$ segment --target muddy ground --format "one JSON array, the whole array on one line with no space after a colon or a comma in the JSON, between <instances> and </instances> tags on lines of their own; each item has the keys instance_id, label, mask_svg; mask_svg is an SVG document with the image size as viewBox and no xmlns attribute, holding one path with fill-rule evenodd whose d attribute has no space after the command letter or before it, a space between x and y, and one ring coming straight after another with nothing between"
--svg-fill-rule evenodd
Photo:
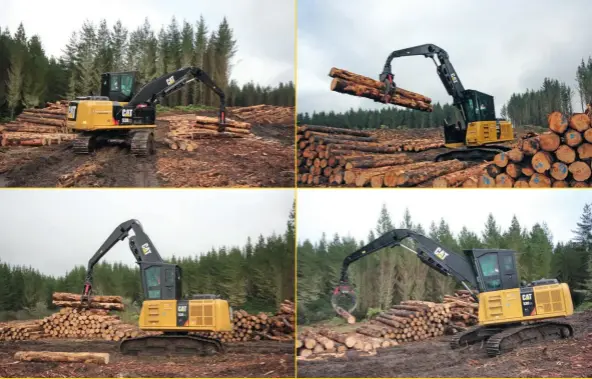
<instances>
[{"instance_id":1,"label":"muddy ground","mask_svg":"<svg viewBox=\"0 0 592 379\"><path fill-rule=\"evenodd\" d=\"M109 341L75 340L49 340L6 342L0 343L0 377L294 377L294 344L290 342L262 341L228 344L226 354L210 357L187 356L170 358L164 357L141 357L123 356L118 351L118 343ZM110 362L106 365L75 363L29 362L18 362L13 357L15 352L21 350L75 352L104 352L110 354Z\"/></svg>"},{"instance_id":2,"label":"muddy ground","mask_svg":"<svg viewBox=\"0 0 592 379\"><path fill-rule=\"evenodd\" d=\"M254 137L231 139L208 139L199 141L199 147L192 152L169 149L163 142L169 124L165 121L157 121L156 138L158 151L154 156L138 158L133 156L124 148L116 146L103 147L90 156L74 155L69 144L41 147L0 148L0 187L161 187L294 187L294 128L290 126L261 125L252 127Z\"/></svg>"},{"instance_id":3,"label":"muddy ground","mask_svg":"<svg viewBox=\"0 0 592 379\"><path fill-rule=\"evenodd\" d=\"M447 337L405 344L395 347L379 350L376 355L363 357L353 354L340 358L332 358L328 360L299 360L297 364L297 377L527 377L531 378L548 377L552 378L563 377L592 377L592 310L584 313L578 313L569 318L573 323L577 333L573 339L545 343L516 350L494 358L487 357L484 347L478 345L458 350L450 350Z\"/></svg>"}]
</instances>

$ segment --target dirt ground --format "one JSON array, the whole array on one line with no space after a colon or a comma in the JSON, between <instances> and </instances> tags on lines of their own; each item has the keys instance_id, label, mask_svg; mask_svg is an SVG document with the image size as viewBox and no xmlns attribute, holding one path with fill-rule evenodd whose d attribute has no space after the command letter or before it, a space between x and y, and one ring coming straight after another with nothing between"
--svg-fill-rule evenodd
<instances>
[{"instance_id":1,"label":"dirt ground","mask_svg":"<svg viewBox=\"0 0 592 379\"><path fill-rule=\"evenodd\" d=\"M294 344L290 342L263 341L228 344L226 354L212 357L140 357L124 356L119 353L117 343L108 341L78 340L39 340L34 341L0 342L0 377L294 377ZM106 365L75 363L29 362L19 362L13 359L14 353L20 350L73 352L77 351L110 353L110 362Z\"/></svg>"},{"instance_id":2,"label":"dirt ground","mask_svg":"<svg viewBox=\"0 0 592 379\"><path fill-rule=\"evenodd\" d=\"M450 350L448 343L448 337L407 344L379 350L376 355L363 357L353 354L340 358L331 358L327 360L299 360L297 364L297 377L304 377L516 377L527 377L531 378L546 377L552 378L563 377L592 377L592 311L578 313L569 318L574 325L576 332L575 338L525 347L494 358L487 357L484 346L477 345L459 350Z\"/></svg>"},{"instance_id":3,"label":"dirt ground","mask_svg":"<svg viewBox=\"0 0 592 379\"><path fill-rule=\"evenodd\" d=\"M199 147L192 152L169 149L162 141L168 129L168 121L157 121L156 139L157 143L157 152L154 156L138 158L134 157L124 148L115 146L104 147L89 156L74 155L69 144L41 147L0 148L0 187L54 187L58 186L87 187L289 187L294 187L294 126L276 125L253 126L254 137L230 139L208 139L199 141ZM64 179L69 179L70 184L64 184ZM75 180L70 177L77 172Z\"/></svg>"}]
</instances>

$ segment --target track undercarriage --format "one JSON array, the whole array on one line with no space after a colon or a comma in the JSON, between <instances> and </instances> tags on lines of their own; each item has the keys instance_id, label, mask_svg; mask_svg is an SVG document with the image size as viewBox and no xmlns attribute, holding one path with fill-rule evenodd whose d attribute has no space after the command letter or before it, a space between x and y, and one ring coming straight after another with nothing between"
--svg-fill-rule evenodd
<instances>
[{"instance_id":1,"label":"track undercarriage","mask_svg":"<svg viewBox=\"0 0 592 379\"><path fill-rule=\"evenodd\" d=\"M220 340L199 336L184 334L161 334L163 335L146 336L131 338L124 340L120 343L120 352L125 355L159 356L168 355L192 355L209 356L224 353L225 349Z\"/></svg>"},{"instance_id":2,"label":"track undercarriage","mask_svg":"<svg viewBox=\"0 0 592 379\"><path fill-rule=\"evenodd\" d=\"M450 343L452 349L481 342L484 342L486 347L488 356L492 357L500 355L513 350L522 346L534 344L546 341L555 340L573 337L574 331L572 325L567 322L559 321L542 321L523 325L519 324L515 324L504 326L476 326L454 335Z\"/></svg>"},{"instance_id":3,"label":"track undercarriage","mask_svg":"<svg viewBox=\"0 0 592 379\"><path fill-rule=\"evenodd\" d=\"M479 162L488 161L492 161L495 156L496 155L502 152L508 151L512 148L502 145L489 145L481 147L467 147L455 149L439 154L434 160L437 162L456 159L463 161L474 161Z\"/></svg>"},{"instance_id":4,"label":"track undercarriage","mask_svg":"<svg viewBox=\"0 0 592 379\"><path fill-rule=\"evenodd\" d=\"M107 145L122 145L128 147L133 155L138 156L147 156L155 153L155 145L153 129L114 130L84 132L78 135L73 143L73 149L76 154L90 154L100 147Z\"/></svg>"}]
</instances>

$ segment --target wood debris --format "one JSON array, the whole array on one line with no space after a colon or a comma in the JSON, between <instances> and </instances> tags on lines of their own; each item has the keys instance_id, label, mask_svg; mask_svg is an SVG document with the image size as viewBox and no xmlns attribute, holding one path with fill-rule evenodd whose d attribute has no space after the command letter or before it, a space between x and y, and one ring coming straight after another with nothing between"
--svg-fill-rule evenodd
<instances>
[{"instance_id":1,"label":"wood debris","mask_svg":"<svg viewBox=\"0 0 592 379\"><path fill-rule=\"evenodd\" d=\"M225 130L222 132L218 131L219 125L218 119L213 117L189 115L178 115L159 118L159 120L170 122L169 131L163 141L173 150L194 151L198 146L197 140L215 138L240 138L252 135L251 130L251 124L233 120L227 118Z\"/></svg>"},{"instance_id":2,"label":"wood debris","mask_svg":"<svg viewBox=\"0 0 592 379\"><path fill-rule=\"evenodd\" d=\"M297 341L298 354L300 358L332 356L351 350L356 350L366 352L374 352L378 349L449 334L453 334L466 329L470 326L478 323L478 305L467 290L459 290L453 296L445 295L442 303L414 300L404 301L379 314L368 322L360 323L355 331L344 333L325 328L318 330L306 330L299 334Z\"/></svg>"}]
</instances>

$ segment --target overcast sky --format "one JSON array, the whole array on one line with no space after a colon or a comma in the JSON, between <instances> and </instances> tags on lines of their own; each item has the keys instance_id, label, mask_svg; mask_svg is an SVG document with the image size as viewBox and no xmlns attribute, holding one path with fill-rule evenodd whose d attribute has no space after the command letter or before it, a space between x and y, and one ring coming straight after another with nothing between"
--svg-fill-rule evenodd
<instances>
[{"instance_id":1,"label":"overcast sky","mask_svg":"<svg viewBox=\"0 0 592 379\"><path fill-rule=\"evenodd\" d=\"M184 19L195 25L202 13L210 31L215 30L225 15L238 43L238 51L235 58L232 78L241 84L252 80L263 85L277 85L279 81L294 81L294 49L295 9L294 0L170 0L166 1L150 0L128 0L124 1L104 0L93 3L87 3L71 0L62 0L58 2L34 0L2 0L2 7L0 13L0 25L4 29L7 25L13 34L21 21L23 22L27 35L39 34L47 54L56 56L60 55L72 32L79 30L86 18L97 25L101 19L106 19L110 27L119 19L130 32L142 24L147 16L157 35L161 26L168 26L173 16L177 18L178 23L181 27Z\"/></svg>"},{"instance_id":2,"label":"overcast sky","mask_svg":"<svg viewBox=\"0 0 592 379\"><path fill-rule=\"evenodd\" d=\"M427 232L432 220L438 223L442 217L446 220L454 234L458 235L463 226L480 235L483 229L489 213L493 214L497 222L504 230L509 227L514 213L522 226L530 228L537 222L546 222L554 238L554 243L571 240L583 208L586 203L592 204L592 191L567 189L513 191L509 190L424 190L420 189L356 190L301 190L297 194L297 232L299 241L310 240L317 243L324 231L329 239L336 233L342 236L352 236L358 240L366 240L370 229L375 230L382 204L386 204L387 208L396 227L400 226L405 208L409 208L414 223L421 223Z\"/></svg>"},{"instance_id":3,"label":"overcast sky","mask_svg":"<svg viewBox=\"0 0 592 379\"><path fill-rule=\"evenodd\" d=\"M260 234L284 233L294 198L294 190L260 190L5 190L1 191L2 209L0 216L0 260L11 264L31 266L47 274L61 275L76 265L86 265L88 261L119 224L130 219L138 219L164 259L173 256L191 256L201 253L205 253L213 247L232 246L244 246L249 236L255 241ZM107 261L134 264L135 260L126 241L121 241L103 258Z\"/></svg>"},{"instance_id":4,"label":"overcast sky","mask_svg":"<svg viewBox=\"0 0 592 379\"><path fill-rule=\"evenodd\" d=\"M590 17L592 2L588 0L483 0L477 1L455 0L426 0L418 1L396 0L298 0L298 112L327 111L345 111L351 107L369 109L388 107L369 100L330 91L331 78L327 75L333 66L377 79L388 56L392 51L429 43L438 45L449 53L450 59L466 89L478 90L494 96L498 112L512 93L540 87L545 77L557 78L576 89L575 78L578 63L592 55L592 46L588 40L592 32ZM432 60L417 56L394 59L392 65L396 84L402 88L423 94L441 102L451 102L451 98L447 93L435 70ZM574 100L580 109L580 100L577 96Z\"/></svg>"}]
</instances>

